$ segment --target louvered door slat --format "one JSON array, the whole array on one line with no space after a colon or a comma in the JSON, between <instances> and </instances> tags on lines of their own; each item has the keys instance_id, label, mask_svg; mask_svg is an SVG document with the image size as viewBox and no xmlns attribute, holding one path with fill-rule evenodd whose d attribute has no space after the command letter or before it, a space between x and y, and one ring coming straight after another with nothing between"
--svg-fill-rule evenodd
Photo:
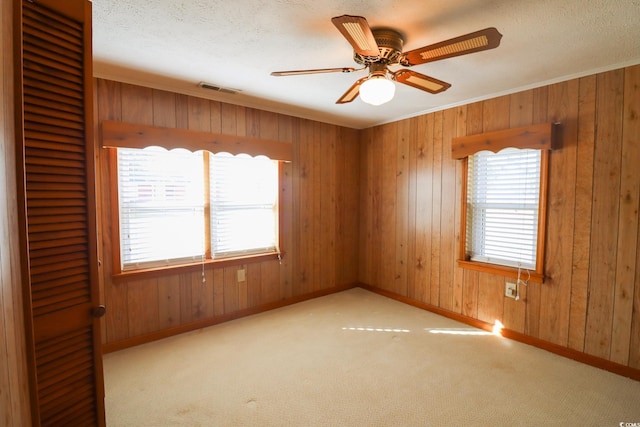
<instances>
[{"instance_id":1,"label":"louvered door slat","mask_svg":"<svg viewBox=\"0 0 640 427\"><path fill-rule=\"evenodd\" d=\"M65 94L61 94L62 90L54 92L56 85L51 85L47 86L46 83L42 83L41 86L47 88L49 92L43 92L39 90L40 89L27 86L24 88L25 100L28 100L32 98L41 98L42 102L47 101L51 103L52 108L54 107L53 103L58 103L60 109L64 111L69 108L75 107L76 108L82 108L82 98L77 98L77 93L74 91L65 91Z\"/></svg>"},{"instance_id":2,"label":"louvered door slat","mask_svg":"<svg viewBox=\"0 0 640 427\"><path fill-rule=\"evenodd\" d=\"M59 152L70 153L66 156L70 156L74 157L72 153L77 153L78 156L83 156L83 149L81 145L76 146L69 144L63 145L56 142L45 140L35 139L31 139L30 143L30 147L41 150L47 150L55 153Z\"/></svg>"},{"instance_id":3,"label":"louvered door slat","mask_svg":"<svg viewBox=\"0 0 640 427\"><path fill-rule=\"evenodd\" d=\"M31 24L35 24L46 31L51 31L56 30L65 33L75 35L69 39L70 43L77 46L82 46L81 39L83 27L82 23L72 17L63 11L59 11L54 8L26 8L22 10L25 17L25 25ZM59 41L65 39L64 35L60 34L53 37Z\"/></svg>"},{"instance_id":4,"label":"louvered door slat","mask_svg":"<svg viewBox=\"0 0 640 427\"><path fill-rule=\"evenodd\" d=\"M52 32L43 31L39 28L33 28L31 32L25 34L24 42L25 50L40 49L50 52L57 57L61 57L73 62L82 63L83 58L82 53L82 47L72 43L66 43L60 39L56 43L52 43L48 40Z\"/></svg>"},{"instance_id":5,"label":"louvered door slat","mask_svg":"<svg viewBox=\"0 0 640 427\"><path fill-rule=\"evenodd\" d=\"M70 352L76 353L76 350L69 350L80 343L84 348L85 337L87 333L86 329L79 328L69 331L62 336L55 339L42 339L39 345L39 352L37 356L37 361L41 365L61 360L60 355L64 355Z\"/></svg>"},{"instance_id":6,"label":"louvered door slat","mask_svg":"<svg viewBox=\"0 0 640 427\"><path fill-rule=\"evenodd\" d=\"M100 355L95 353L100 344L98 323L90 314L97 303L97 271L94 198L91 166L93 162L90 115L92 91L88 89L91 82L90 31L90 2L83 0L22 0L21 28L22 90L20 99L22 103L21 153L24 159L22 167L26 211L24 217L26 254L28 258L29 314L32 320L34 383L34 420L42 425L81 426L104 425L103 387Z\"/></svg>"},{"instance_id":7,"label":"louvered door slat","mask_svg":"<svg viewBox=\"0 0 640 427\"><path fill-rule=\"evenodd\" d=\"M60 79L61 82L68 81L78 81L78 78L82 77L81 71L72 65L58 62L64 58L55 58L50 59L46 56L47 52L32 46L26 46L32 48L29 50L25 50L24 55L25 64L28 65L31 72L39 71L43 73L47 73Z\"/></svg>"},{"instance_id":8,"label":"louvered door slat","mask_svg":"<svg viewBox=\"0 0 640 427\"><path fill-rule=\"evenodd\" d=\"M82 291L78 291L74 294L66 291L64 294L55 294L55 295L46 297L38 296L38 298L41 302L41 305L34 305L33 310L35 315L42 316L55 311L65 309L81 303L86 300L87 296L86 292Z\"/></svg>"},{"instance_id":9,"label":"louvered door slat","mask_svg":"<svg viewBox=\"0 0 640 427\"><path fill-rule=\"evenodd\" d=\"M54 255L63 255L67 253L75 253L82 252L86 250L86 246L81 244L75 244L53 248L42 248L38 249L32 248L30 250L30 254L35 258L31 265L37 266L43 260L48 259Z\"/></svg>"},{"instance_id":10,"label":"louvered door slat","mask_svg":"<svg viewBox=\"0 0 640 427\"><path fill-rule=\"evenodd\" d=\"M74 121L78 117L73 117L68 114L59 114L55 116L44 115L52 110L44 111L37 107L30 108L31 113L25 116L25 120L56 127L61 128L60 130L65 132L70 129L77 130L81 132L84 128L84 124L82 122ZM44 114L37 114L39 113L46 113Z\"/></svg>"},{"instance_id":11,"label":"louvered door slat","mask_svg":"<svg viewBox=\"0 0 640 427\"><path fill-rule=\"evenodd\" d=\"M59 119L66 120L63 124L66 127L72 127L78 129L83 129L84 127L82 122L77 122L77 113L71 112L70 113L60 112L54 116L50 116L51 108L46 106L31 105L29 109L33 114L26 118L26 120L33 121L38 121L42 122L44 119L47 124L59 125Z\"/></svg>"},{"instance_id":12,"label":"louvered door slat","mask_svg":"<svg viewBox=\"0 0 640 427\"><path fill-rule=\"evenodd\" d=\"M55 107L61 112L70 112L74 114L82 114L82 108L80 103L74 103L72 98L67 98L67 102L57 102L41 97L35 95L32 90L32 94L25 94L24 103L28 105L44 107L48 109L52 108L55 102Z\"/></svg>"},{"instance_id":13,"label":"louvered door slat","mask_svg":"<svg viewBox=\"0 0 640 427\"><path fill-rule=\"evenodd\" d=\"M55 223L44 223L40 224L36 221L34 221L34 225L32 227L31 232L36 233L42 233L61 230L71 230L81 228L86 228L86 223L75 221L63 221ZM32 263L32 267L38 265L38 260L34 260ZM83 221L80 218L79 221Z\"/></svg>"},{"instance_id":14,"label":"louvered door slat","mask_svg":"<svg viewBox=\"0 0 640 427\"><path fill-rule=\"evenodd\" d=\"M34 131L52 134L53 135L58 135L69 138L73 138L68 143L73 144L80 145L79 142L84 140L83 137L83 132L80 130L60 127L58 126L39 123L29 122L30 126L25 129L28 131Z\"/></svg>"},{"instance_id":15,"label":"louvered door slat","mask_svg":"<svg viewBox=\"0 0 640 427\"><path fill-rule=\"evenodd\" d=\"M62 90L69 91L69 93L76 93L81 92L82 89L81 82L76 79L69 81L51 75L46 73L38 72L29 69L25 71L25 76L28 76L31 81L36 81L58 87ZM25 102L29 102L29 100L25 100Z\"/></svg>"},{"instance_id":16,"label":"louvered door slat","mask_svg":"<svg viewBox=\"0 0 640 427\"><path fill-rule=\"evenodd\" d=\"M30 184L31 188L35 191L49 191L53 190L55 183L47 181L42 181L38 180L33 182ZM83 188L81 184L70 182L66 183L62 183L58 184L65 190L63 191L78 192L82 192ZM63 218L59 218L60 221ZM80 217L76 219L81 219Z\"/></svg>"}]
</instances>

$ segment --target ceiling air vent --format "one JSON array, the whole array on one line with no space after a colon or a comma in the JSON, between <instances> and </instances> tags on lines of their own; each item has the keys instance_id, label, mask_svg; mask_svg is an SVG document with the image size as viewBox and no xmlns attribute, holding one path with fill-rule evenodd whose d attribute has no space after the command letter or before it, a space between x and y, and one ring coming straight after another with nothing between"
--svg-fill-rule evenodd
<instances>
[{"instance_id":1,"label":"ceiling air vent","mask_svg":"<svg viewBox=\"0 0 640 427\"><path fill-rule=\"evenodd\" d=\"M235 94L241 91L238 89L227 88L214 85L214 84L203 82L201 82L197 85L201 88L215 91L223 93L234 94Z\"/></svg>"}]
</instances>

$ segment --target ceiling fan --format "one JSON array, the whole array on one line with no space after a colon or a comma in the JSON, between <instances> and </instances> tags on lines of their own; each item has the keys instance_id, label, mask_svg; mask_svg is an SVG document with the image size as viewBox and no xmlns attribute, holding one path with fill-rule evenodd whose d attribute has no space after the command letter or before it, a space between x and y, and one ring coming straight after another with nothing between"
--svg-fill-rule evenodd
<instances>
[{"instance_id":1,"label":"ceiling fan","mask_svg":"<svg viewBox=\"0 0 640 427\"><path fill-rule=\"evenodd\" d=\"M499 46L502 35L493 27L481 30L406 52L402 52L404 40L401 32L388 28L371 28L364 17L345 15L332 18L332 22L352 46L354 50L354 61L364 67L360 68L333 68L285 71L275 71L270 75L277 76L339 72L348 73L369 69L369 75L359 79L335 102L339 104L349 103L360 95L363 101L375 105L380 105L392 99L395 91L394 81L434 94L447 90L451 84L404 68L393 72L387 67L397 65L407 67L495 48Z\"/></svg>"}]
</instances>

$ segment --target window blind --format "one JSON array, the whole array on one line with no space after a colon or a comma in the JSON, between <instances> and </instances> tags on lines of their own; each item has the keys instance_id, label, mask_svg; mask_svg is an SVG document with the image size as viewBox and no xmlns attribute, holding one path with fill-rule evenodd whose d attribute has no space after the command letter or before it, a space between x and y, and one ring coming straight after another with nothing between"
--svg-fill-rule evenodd
<instances>
[{"instance_id":1,"label":"window blind","mask_svg":"<svg viewBox=\"0 0 640 427\"><path fill-rule=\"evenodd\" d=\"M468 169L466 247L467 255L471 260L529 269L535 269L536 263L541 156L541 150L508 148L496 153L484 151L469 156Z\"/></svg>"},{"instance_id":2,"label":"window blind","mask_svg":"<svg viewBox=\"0 0 640 427\"><path fill-rule=\"evenodd\" d=\"M211 230L211 241L213 257L218 258L277 251L278 219L278 169L277 162L262 156L252 157L242 154L235 156L225 153L218 153L210 157Z\"/></svg>"},{"instance_id":3,"label":"window blind","mask_svg":"<svg viewBox=\"0 0 640 427\"><path fill-rule=\"evenodd\" d=\"M121 148L117 149L119 183L118 188L120 223L121 259L123 271L133 269L175 264L183 262L201 260L204 254L204 203L203 156L202 152L193 153L180 149L169 151L155 146L143 149L133 149Z\"/></svg>"}]
</instances>

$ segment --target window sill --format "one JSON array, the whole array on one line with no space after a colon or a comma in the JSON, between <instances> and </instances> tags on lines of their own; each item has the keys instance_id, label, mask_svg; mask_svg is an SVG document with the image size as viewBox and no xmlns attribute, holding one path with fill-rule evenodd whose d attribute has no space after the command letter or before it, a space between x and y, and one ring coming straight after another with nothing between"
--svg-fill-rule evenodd
<instances>
[{"instance_id":1,"label":"window sill","mask_svg":"<svg viewBox=\"0 0 640 427\"><path fill-rule=\"evenodd\" d=\"M482 272L498 275L515 279L518 279L518 270L517 268L485 263L475 261L459 260L457 262L459 267L466 269ZM537 283L544 283L544 274L532 271L521 269L520 272L520 279L525 281Z\"/></svg>"},{"instance_id":2,"label":"window sill","mask_svg":"<svg viewBox=\"0 0 640 427\"><path fill-rule=\"evenodd\" d=\"M204 263L200 262L195 263L175 265L151 268L117 272L112 275L113 282L117 283L161 277L171 275L196 272L202 271L204 265L204 270L210 270L246 264L265 262L279 259L278 253L269 253L263 254L212 260L205 260Z\"/></svg>"}]
</instances>

